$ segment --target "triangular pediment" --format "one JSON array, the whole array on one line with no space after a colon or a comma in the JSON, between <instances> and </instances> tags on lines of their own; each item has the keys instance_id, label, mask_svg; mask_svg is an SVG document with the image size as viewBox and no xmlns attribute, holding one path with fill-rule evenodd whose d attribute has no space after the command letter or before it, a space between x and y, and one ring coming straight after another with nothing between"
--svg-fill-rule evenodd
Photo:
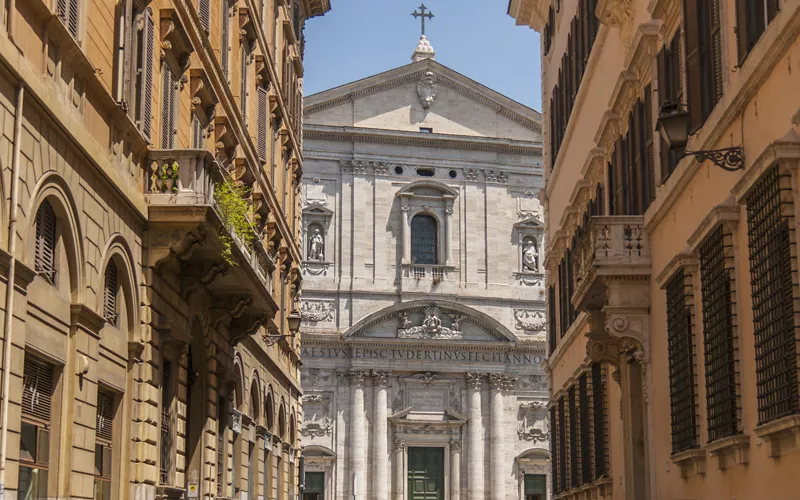
<instances>
[{"instance_id":1,"label":"triangular pediment","mask_svg":"<svg viewBox=\"0 0 800 500\"><path fill-rule=\"evenodd\" d=\"M361 337L382 339L393 338L419 342L432 341L462 341L513 342L517 340L514 334L492 317L464 305L448 301L434 300L432 301L416 301L397 304L370 314L358 322L345 332L345 337Z\"/></svg>"},{"instance_id":2,"label":"triangular pediment","mask_svg":"<svg viewBox=\"0 0 800 500\"><path fill-rule=\"evenodd\" d=\"M332 216L334 212L321 204L317 203L313 203L303 208L303 213L306 215L315 215Z\"/></svg>"},{"instance_id":3,"label":"triangular pediment","mask_svg":"<svg viewBox=\"0 0 800 500\"><path fill-rule=\"evenodd\" d=\"M425 59L309 96L304 99L304 121L309 125L352 127L414 131L431 128L434 133L488 137L502 137L537 142L541 140L542 118L540 113L489 88L431 59Z\"/></svg>"},{"instance_id":4,"label":"triangular pediment","mask_svg":"<svg viewBox=\"0 0 800 500\"><path fill-rule=\"evenodd\" d=\"M514 224L514 228L535 229L544 229L544 225L542 221L541 222L537 216L530 216Z\"/></svg>"}]
</instances>

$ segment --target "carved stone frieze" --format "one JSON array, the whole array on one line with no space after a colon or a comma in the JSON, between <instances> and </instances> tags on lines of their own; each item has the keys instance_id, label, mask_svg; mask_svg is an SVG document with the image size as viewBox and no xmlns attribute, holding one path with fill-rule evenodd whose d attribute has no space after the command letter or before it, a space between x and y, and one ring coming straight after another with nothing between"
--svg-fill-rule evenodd
<instances>
[{"instance_id":1,"label":"carved stone frieze","mask_svg":"<svg viewBox=\"0 0 800 500\"><path fill-rule=\"evenodd\" d=\"M447 312L451 320L451 324L449 328L443 325L441 316L445 312L437 306L429 306L424 309L424 315L420 325L413 325L407 311L403 311L399 313L398 338L452 339L460 339L462 335L460 328L461 315L453 312Z\"/></svg>"},{"instance_id":2,"label":"carved stone frieze","mask_svg":"<svg viewBox=\"0 0 800 500\"><path fill-rule=\"evenodd\" d=\"M515 321L515 329L520 330L533 331L537 332L543 330L546 325L546 319L544 311L523 309L515 309L513 313Z\"/></svg>"},{"instance_id":3,"label":"carved stone frieze","mask_svg":"<svg viewBox=\"0 0 800 500\"><path fill-rule=\"evenodd\" d=\"M302 303L300 312L302 320L306 322L326 322L333 321L334 317L334 302L331 300L304 300Z\"/></svg>"},{"instance_id":4,"label":"carved stone frieze","mask_svg":"<svg viewBox=\"0 0 800 500\"><path fill-rule=\"evenodd\" d=\"M325 417L320 421L313 421L305 423L304 424L300 431L301 435L308 437L322 437L331 435L333 427L333 422L329 417Z\"/></svg>"}]
</instances>

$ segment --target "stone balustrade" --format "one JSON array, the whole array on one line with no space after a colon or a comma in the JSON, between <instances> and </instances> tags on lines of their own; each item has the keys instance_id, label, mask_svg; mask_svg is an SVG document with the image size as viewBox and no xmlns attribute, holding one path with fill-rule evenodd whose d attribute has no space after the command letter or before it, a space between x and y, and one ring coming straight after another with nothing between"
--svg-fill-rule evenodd
<instances>
[{"instance_id":1,"label":"stone balustrade","mask_svg":"<svg viewBox=\"0 0 800 500\"><path fill-rule=\"evenodd\" d=\"M591 218L577 242L573 257L573 270L575 278L575 291L571 300L579 309L601 299L603 277L649 275L650 257L650 247L644 228L642 216L596 216Z\"/></svg>"},{"instance_id":2,"label":"stone balustrade","mask_svg":"<svg viewBox=\"0 0 800 500\"><path fill-rule=\"evenodd\" d=\"M149 152L147 177L145 185L145 193L150 204L167 205L209 205L213 203L213 192L214 182L221 179L221 174L212 155L208 151L188 149L184 150L174 149L170 150L154 150Z\"/></svg>"}]
</instances>

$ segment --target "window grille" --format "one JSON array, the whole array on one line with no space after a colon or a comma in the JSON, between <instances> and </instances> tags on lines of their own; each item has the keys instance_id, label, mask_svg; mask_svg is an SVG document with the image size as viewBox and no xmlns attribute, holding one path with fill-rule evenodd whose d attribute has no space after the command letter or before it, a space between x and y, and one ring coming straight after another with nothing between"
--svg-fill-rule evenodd
<instances>
[{"instance_id":1,"label":"window grille","mask_svg":"<svg viewBox=\"0 0 800 500\"><path fill-rule=\"evenodd\" d=\"M560 458L557 447L559 431L557 424L556 409L555 405L549 409L549 414L552 430L550 442L550 452L552 460L551 477L551 487L553 494L558 494L560 491L559 487L560 483L559 481L558 472L560 469Z\"/></svg>"},{"instance_id":2,"label":"window grille","mask_svg":"<svg viewBox=\"0 0 800 500\"><path fill-rule=\"evenodd\" d=\"M160 484L167 484L171 467L172 444L171 433L171 418L172 394L172 363L168 360L163 360L161 389L162 393L161 410L161 419L160 432L161 436L160 449Z\"/></svg>"},{"instance_id":3,"label":"window grille","mask_svg":"<svg viewBox=\"0 0 800 500\"><path fill-rule=\"evenodd\" d=\"M35 263L34 267L36 272L50 283L55 285L56 271L56 217L51 205L46 199L40 206L37 212L36 217Z\"/></svg>"},{"instance_id":4,"label":"window grille","mask_svg":"<svg viewBox=\"0 0 800 500\"><path fill-rule=\"evenodd\" d=\"M559 482L559 491L562 492L567 490L567 459L565 455L566 451L566 434L567 434L565 426L565 404L563 396L558 401L558 443L559 465L558 476Z\"/></svg>"},{"instance_id":5,"label":"window grille","mask_svg":"<svg viewBox=\"0 0 800 500\"><path fill-rule=\"evenodd\" d=\"M223 496L225 463L224 460L225 455L226 427L227 416L225 411L226 403L222 397L218 395L217 402L217 428L216 479L216 488L218 497Z\"/></svg>"},{"instance_id":6,"label":"window grille","mask_svg":"<svg viewBox=\"0 0 800 500\"><path fill-rule=\"evenodd\" d=\"M569 423L569 446L570 468L570 486L575 487L579 485L579 468L580 460L578 444L579 443L578 430L578 416L576 402L575 386L574 385L568 389Z\"/></svg>"},{"instance_id":7,"label":"window grille","mask_svg":"<svg viewBox=\"0 0 800 500\"><path fill-rule=\"evenodd\" d=\"M142 28L137 41L138 59L136 81L137 88L136 117L137 125L147 140L151 140L153 89L154 31L154 22L151 8L144 10Z\"/></svg>"},{"instance_id":8,"label":"window grille","mask_svg":"<svg viewBox=\"0 0 800 500\"><path fill-rule=\"evenodd\" d=\"M759 425L787 415L799 413L798 390L795 312L795 285L792 274L796 271L794 260L796 255L791 180L789 175L781 175L777 166L768 170L753 188L747 199L748 233L755 345Z\"/></svg>"},{"instance_id":9,"label":"window grille","mask_svg":"<svg viewBox=\"0 0 800 500\"><path fill-rule=\"evenodd\" d=\"M433 265L437 264L437 223L434 217L428 215L420 214L413 217L410 227L411 235L411 259L413 264L428 264Z\"/></svg>"},{"instance_id":10,"label":"window grille","mask_svg":"<svg viewBox=\"0 0 800 500\"><path fill-rule=\"evenodd\" d=\"M117 321L118 321L117 300L118 288L117 267L113 261L109 261L105 272L104 295L104 302L103 315L107 322L114 326L118 326Z\"/></svg>"},{"instance_id":11,"label":"window grille","mask_svg":"<svg viewBox=\"0 0 800 500\"><path fill-rule=\"evenodd\" d=\"M174 144L176 109L176 94L175 83L171 67L165 62L162 67L162 149L172 149Z\"/></svg>"},{"instance_id":12,"label":"window grille","mask_svg":"<svg viewBox=\"0 0 800 500\"><path fill-rule=\"evenodd\" d=\"M604 477L608 477L608 466L606 458L606 442L607 438L606 429L605 388L602 365L594 362L591 366L592 406L592 419L594 462L594 480Z\"/></svg>"},{"instance_id":13,"label":"window grille","mask_svg":"<svg viewBox=\"0 0 800 500\"><path fill-rule=\"evenodd\" d=\"M229 41L230 37L229 32L230 28L229 24L229 0L222 0L221 13L221 66L223 74L229 82Z\"/></svg>"},{"instance_id":14,"label":"window grille","mask_svg":"<svg viewBox=\"0 0 800 500\"><path fill-rule=\"evenodd\" d=\"M581 465L581 484L587 484L592 482L591 467L591 441L589 419L590 409L588 397L588 376L585 372L580 375L578 382L579 406L580 451Z\"/></svg>"},{"instance_id":15,"label":"window grille","mask_svg":"<svg viewBox=\"0 0 800 500\"><path fill-rule=\"evenodd\" d=\"M670 399L672 442L672 452L677 453L697 446L697 434L696 417L693 346L692 315L689 305L690 282L683 269L679 269L666 285L669 369L670 383Z\"/></svg>"},{"instance_id":16,"label":"window grille","mask_svg":"<svg viewBox=\"0 0 800 500\"><path fill-rule=\"evenodd\" d=\"M738 433L738 407L736 381L735 342L735 310L732 285L734 276L731 262L733 258L731 236L723 231L723 226L719 225L706 239L700 247L700 256L702 291L703 322L708 442Z\"/></svg>"},{"instance_id":17,"label":"window grille","mask_svg":"<svg viewBox=\"0 0 800 500\"><path fill-rule=\"evenodd\" d=\"M555 296L555 289L552 285L548 287L548 313L547 322L548 328L549 354L551 354L555 351L557 340L556 335L556 319Z\"/></svg>"}]
</instances>

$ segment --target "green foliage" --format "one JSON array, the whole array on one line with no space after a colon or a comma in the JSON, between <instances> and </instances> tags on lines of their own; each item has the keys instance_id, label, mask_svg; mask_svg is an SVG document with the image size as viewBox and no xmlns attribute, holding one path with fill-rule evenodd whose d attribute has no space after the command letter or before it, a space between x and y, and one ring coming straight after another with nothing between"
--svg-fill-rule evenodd
<instances>
[{"instance_id":1,"label":"green foliage","mask_svg":"<svg viewBox=\"0 0 800 500\"><path fill-rule=\"evenodd\" d=\"M214 196L223 226L231 233L235 233L246 246L252 246L254 235L252 224L259 217L254 213L252 205L247 200L251 190L245 185L237 185L227 182L221 182L215 185ZM233 241L229 234L219 233L219 239L222 246L222 256L229 265L237 265L237 262L233 259L232 250Z\"/></svg>"}]
</instances>

